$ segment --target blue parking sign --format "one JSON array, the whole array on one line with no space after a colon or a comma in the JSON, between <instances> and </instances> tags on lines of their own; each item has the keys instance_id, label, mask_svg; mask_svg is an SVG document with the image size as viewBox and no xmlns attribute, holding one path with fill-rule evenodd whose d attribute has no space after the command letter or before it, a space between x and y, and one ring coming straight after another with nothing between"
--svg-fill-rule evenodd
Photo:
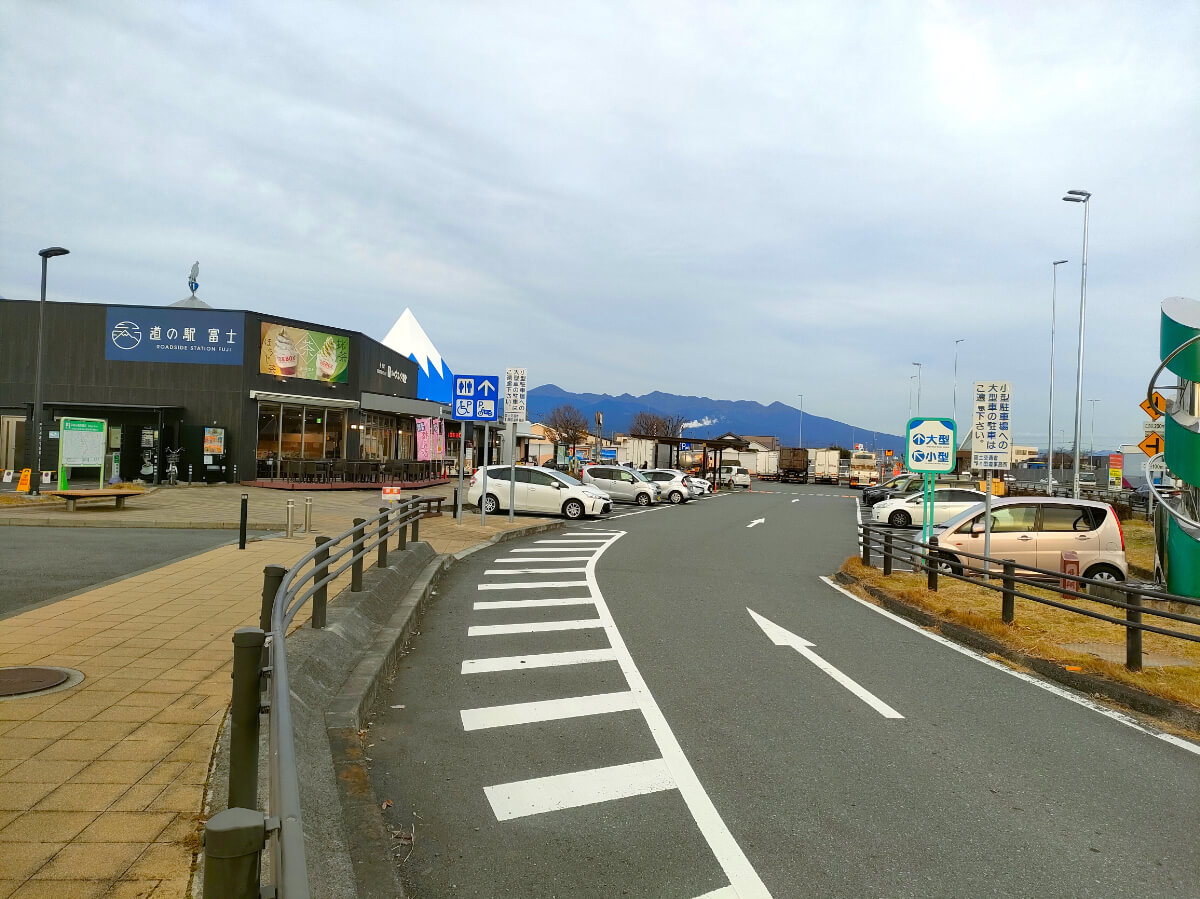
<instances>
[{"instance_id":1,"label":"blue parking sign","mask_svg":"<svg viewBox=\"0 0 1200 899\"><path fill-rule=\"evenodd\" d=\"M453 403L455 418L462 421L497 421L499 414L499 376L458 375L454 376L454 390Z\"/></svg>"}]
</instances>

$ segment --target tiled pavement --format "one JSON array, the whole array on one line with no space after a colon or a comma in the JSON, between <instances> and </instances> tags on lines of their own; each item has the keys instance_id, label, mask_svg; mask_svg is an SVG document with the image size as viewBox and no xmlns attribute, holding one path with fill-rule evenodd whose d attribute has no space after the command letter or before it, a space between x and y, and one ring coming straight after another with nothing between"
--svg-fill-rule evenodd
<instances>
[{"instance_id":1,"label":"tiled pavement","mask_svg":"<svg viewBox=\"0 0 1200 899\"><path fill-rule=\"evenodd\" d=\"M244 552L227 545L0 621L0 666L36 664L77 668L86 678L74 688L41 696L0 701L0 897L178 897L186 894L201 828L203 793L217 734L229 702L232 631L257 622L264 565L292 563L312 546L310 535L251 542ZM472 515L460 526L448 515L421 521L421 537L441 552L456 552L504 529L536 523L542 519L492 517L484 529ZM378 507L377 495L320 497L314 529L333 534ZM168 493L186 501L186 508L159 507L159 514L198 515L195 493L216 498L216 488Z\"/></svg>"}]
</instances>

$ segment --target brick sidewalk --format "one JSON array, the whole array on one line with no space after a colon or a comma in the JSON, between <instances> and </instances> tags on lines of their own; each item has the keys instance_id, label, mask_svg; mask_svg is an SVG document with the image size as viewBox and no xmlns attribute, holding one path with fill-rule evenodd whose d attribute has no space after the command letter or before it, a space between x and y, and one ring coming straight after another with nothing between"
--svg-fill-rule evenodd
<instances>
[{"instance_id":1,"label":"brick sidewalk","mask_svg":"<svg viewBox=\"0 0 1200 899\"><path fill-rule=\"evenodd\" d=\"M313 546L311 535L250 543L245 551L223 547L5 619L0 634L0 666L39 664L78 669L86 678L73 688L41 696L0 701L0 897L181 897L186 895L202 825L200 814L213 748L229 704L232 631L258 622L263 567L268 564L290 565ZM511 526L504 515L492 517L484 529L472 515L460 526L448 515L421 521L421 536L439 552L456 552L507 529L545 521L521 516ZM326 502L313 528L333 535L379 506L377 494Z\"/></svg>"}]
</instances>

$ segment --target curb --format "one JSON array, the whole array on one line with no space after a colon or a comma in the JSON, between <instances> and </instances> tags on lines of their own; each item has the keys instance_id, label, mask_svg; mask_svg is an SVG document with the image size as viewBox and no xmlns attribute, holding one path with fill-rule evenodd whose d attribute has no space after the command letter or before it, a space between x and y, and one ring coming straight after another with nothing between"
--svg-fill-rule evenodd
<instances>
[{"instance_id":1,"label":"curb","mask_svg":"<svg viewBox=\"0 0 1200 899\"><path fill-rule=\"evenodd\" d=\"M1085 694L1100 696L1167 723L1200 733L1200 712L1186 705L1098 675L1066 670L1060 663L1026 654L980 632L913 606L872 585L864 583L852 575L839 571L831 577L840 584L858 586L889 611L925 627L936 629L944 636L984 653L996 655L1035 672L1045 678Z\"/></svg>"},{"instance_id":2,"label":"curb","mask_svg":"<svg viewBox=\"0 0 1200 899\"><path fill-rule=\"evenodd\" d=\"M507 530L455 554L440 554L428 563L405 594L385 628L381 629L326 709L325 722L343 817L347 828L346 843L353 848L351 859L359 896L406 896L388 852L392 844L385 826L378 798L371 783L364 745L359 733L386 680L396 671L400 657L408 650L416 622L444 573L473 554L503 542L564 527L563 521Z\"/></svg>"},{"instance_id":3,"label":"curb","mask_svg":"<svg viewBox=\"0 0 1200 899\"><path fill-rule=\"evenodd\" d=\"M126 528L239 530L240 522L184 521L175 520L157 521L147 521L68 519L64 520L41 517L0 517L0 526L75 527ZM282 522L247 522L247 530L280 531L285 529L286 525Z\"/></svg>"}]
</instances>

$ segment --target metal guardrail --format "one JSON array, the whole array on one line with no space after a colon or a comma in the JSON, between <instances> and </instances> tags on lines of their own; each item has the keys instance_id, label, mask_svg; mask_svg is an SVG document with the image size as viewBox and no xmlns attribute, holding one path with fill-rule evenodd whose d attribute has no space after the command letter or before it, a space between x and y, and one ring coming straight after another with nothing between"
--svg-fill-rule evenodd
<instances>
[{"instance_id":1,"label":"metal guardrail","mask_svg":"<svg viewBox=\"0 0 1200 899\"><path fill-rule=\"evenodd\" d=\"M234 634L234 659L230 738L229 807L205 822L204 895L232 899L250 899L268 895L283 899L309 899L309 894L286 654L286 631L307 603L312 602L311 626L318 629L326 626L328 586L349 570L351 592L362 591L364 559L375 551L377 568L387 567L388 540L398 534L397 550L406 549L410 524L414 543L419 537L422 497L412 496L368 519L355 518L353 527L335 537L316 536L313 548L289 569L274 565L265 567L259 628L242 628ZM259 715L266 712L269 724L268 793L266 813L257 808L258 781ZM271 862L271 883L261 888L261 854L269 845Z\"/></svg>"},{"instance_id":2,"label":"metal guardrail","mask_svg":"<svg viewBox=\"0 0 1200 899\"><path fill-rule=\"evenodd\" d=\"M926 572L928 590L937 592L940 577L947 577L981 586L1002 594L1002 621L1013 623L1015 599L1019 598L1126 627L1126 667L1133 672L1142 670L1142 633L1147 631L1200 644L1200 631L1193 633L1142 621L1144 614L1200 628L1200 600L1120 581L1092 578L1024 565L1019 570L1013 560L998 559L954 549L953 557L969 560L964 564L950 561L939 547L936 536L927 544L874 524L861 524L858 530L863 565L871 566L874 551L881 551L883 575L890 577L897 557L911 565L914 572ZM1080 599L1125 611L1124 619L1068 603L1072 599ZM1145 599L1191 606L1193 615L1145 605ZM1054 590L1064 602L1023 591L1017 587ZM1114 591L1122 595L1123 600L1107 595Z\"/></svg>"}]
</instances>

